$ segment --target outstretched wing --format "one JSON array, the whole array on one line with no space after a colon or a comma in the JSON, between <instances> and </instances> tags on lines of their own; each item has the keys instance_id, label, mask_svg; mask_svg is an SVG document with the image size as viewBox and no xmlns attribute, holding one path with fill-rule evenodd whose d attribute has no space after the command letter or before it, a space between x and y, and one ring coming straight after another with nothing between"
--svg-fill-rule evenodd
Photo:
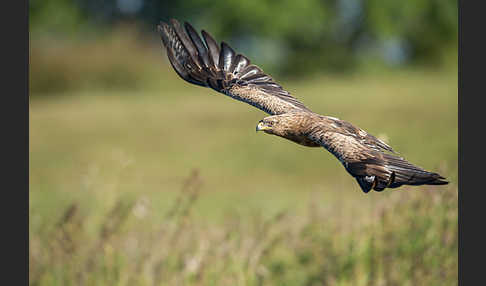
<instances>
[{"instance_id":1,"label":"outstretched wing","mask_svg":"<svg viewBox=\"0 0 486 286\"><path fill-rule=\"evenodd\" d=\"M203 30L202 34L203 42L198 34L192 26L186 22L183 28L177 20L171 19L169 24L161 22L158 28L170 62L179 76L190 83L211 88L217 91L256 107L272 115L276 115L293 111L310 111L302 103L292 96L257 66L250 63L249 59L240 54L236 54L232 48L223 41L219 48L213 37Z\"/></svg>"},{"instance_id":2,"label":"outstretched wing","mask_svg":"<svg viewBox=\"0 0 486 286\"><path fill-rule=\"evenodd\" d=\"M373 189L377 191L381 191L386 188L395 188L404 185L421 185L425 184L434 185L448 184L445 178L436 173L429 172L419 167L412 164L403 158L395 154L387 153L386 151L394 152L391 147L382 141L360 129L344 121L331 119L333 123L316 124L309 136L310 139L324 147L335 156L339 159L346 169L357 181L364 192L366 193Z\"/></svg>"}]
</instances>

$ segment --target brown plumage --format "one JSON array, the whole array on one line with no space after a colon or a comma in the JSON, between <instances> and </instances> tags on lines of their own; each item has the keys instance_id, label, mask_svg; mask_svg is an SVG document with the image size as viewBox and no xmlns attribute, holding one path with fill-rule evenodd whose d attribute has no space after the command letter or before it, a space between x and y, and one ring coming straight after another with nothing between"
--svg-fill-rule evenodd
<instances>
[{"instance_id":1,"label":"brown plumage","mask_svg":"<svg viewBox=\"0 0 486 286\"><path fill-rule=\"evenodd\" d=\"M324 147L337 158L357 181L365 194L371 190L381 191L387 188L394 188L404 185L440 185L449 183L442 176L413 165L399 156L386 143L345 121L332 117L320 115L313 112L292 96L257 66L244 56L235 52L229 45L223 42L219 47L213 37L203 30L202 39L192 26L186 22L183 28L178 21L171 19L169 24L161 22L158 28L170 62L179 76L190 83L210 88L256 107L271 115L260 121L257 126L257 131L263 131L268 134L276 135L308 147Z\"/></svg>"}]
</instances>

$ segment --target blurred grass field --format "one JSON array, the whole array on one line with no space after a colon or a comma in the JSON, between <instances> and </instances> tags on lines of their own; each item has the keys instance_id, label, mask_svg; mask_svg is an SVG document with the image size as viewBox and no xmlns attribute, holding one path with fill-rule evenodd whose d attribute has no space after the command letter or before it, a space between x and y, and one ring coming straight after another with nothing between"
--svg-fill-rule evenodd
<instances>
[{"instance_id":1,"label":"blurred grass field","mask_svg":"<svg viewBox=\"0 0 486 286\"><path fill-rule=\"evenodd\" d=\"M363 194L356 182L333 156L322 148L306 148L274 136L255 133L255 126L266 114L250 106L204 88L190 85L179 78L168 64L164 52L151 50L135 61L137 84L119 89L83 87L46 92L41 96L31 90L30 111L30 182L29 215L30 245L30 281L35 285L457 285L457 69L411 69L337 76L319 75L297 81L275 79L315 112L344 119L385 140L406 159L428 170L439 172L450 180L448 187L404 187L379 193ZM61 67L50 80L59 72L69 81L70 72L63 61L76 53L75 61L105 61L106 75L124 68L110 62L109 57L125 57L115 52L97 59L93 51L63 54L62 50L50 52L60 57L52 64L44 52L32 51L31 86L42 88L35 78L47 77L46 65ZM85 62L86 70L75 78L90 77L91 64ZM133 79L127 74L126 85Z\"/></svg>"}]
</instances>

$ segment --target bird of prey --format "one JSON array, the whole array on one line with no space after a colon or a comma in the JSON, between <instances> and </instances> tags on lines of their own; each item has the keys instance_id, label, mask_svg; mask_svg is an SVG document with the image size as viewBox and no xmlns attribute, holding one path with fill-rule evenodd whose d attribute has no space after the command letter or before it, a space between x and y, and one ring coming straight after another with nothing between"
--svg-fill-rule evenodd
<instances>
[{"instance_id":1,"label":"bird of prey","mask_svg":"<svg viewBox=\"0 0 486 286\"><path fill-rule=\"evenodd\" d=\"M277 83L259 67L251 63L249 59L242 54L238 54L224 41L219 46L210 34L202 30L202 38L190 24L185 22L183 27L177 20L172 19L167 23L161 22L157 27L171 65L180 77L189 83L213 89L234 99L245 102L271 115L259 121L256 130L269 134L279 136L308 147L324 147L340 161L349 174L355 178L364 193L368 193L371 190L382 191L386 188L395 188L405 185L441 185L449 183L437 173L427 171L410 163L400 156L386 143L352 124L334 117L321 115L312 111Z\"/></svg>"}]
</instances>

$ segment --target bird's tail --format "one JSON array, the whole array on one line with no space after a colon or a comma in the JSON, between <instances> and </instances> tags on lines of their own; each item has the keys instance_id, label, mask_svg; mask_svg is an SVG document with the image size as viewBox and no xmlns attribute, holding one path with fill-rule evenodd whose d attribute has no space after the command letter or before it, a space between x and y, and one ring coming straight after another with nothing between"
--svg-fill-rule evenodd
<instances>
[{"instance_id":1,"label":"bird's tail","mask_svg":"<svg viewBox=\"0 0 486 286\"><path fill-rule=\"evenodd\" d=\"M396 188L405 185L411 185L415 186L420 185L443 185L448 184L448 181L443 177L437 173L427 171L419 167L414 165L402 158L391 154L383 154L384 161L377 165L370 163L367 168L370 175L355 177L365 194L372 189L376 191L381 191L387 188Z\"/></svg>"}]
</instances>

